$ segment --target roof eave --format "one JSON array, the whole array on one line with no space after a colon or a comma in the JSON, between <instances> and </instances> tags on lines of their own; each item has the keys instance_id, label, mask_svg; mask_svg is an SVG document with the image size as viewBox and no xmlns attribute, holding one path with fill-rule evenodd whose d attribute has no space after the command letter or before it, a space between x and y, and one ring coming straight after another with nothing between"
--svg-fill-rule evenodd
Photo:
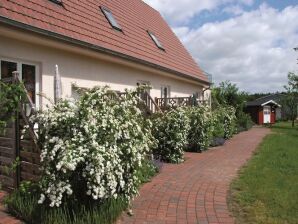
<instances>
[{"instance_id":1,"label":"roof eave","mask_svg":"<svg viewBox=\"0 0 298 224\"><path fill-rule=\"evenodd\" d=\"M279 107L280 107L282 106L273 100L270 100L266 102L260 105L263 106L264 106L270 103L271 103Z\"/></svg>"},{"instance_id":2,"label":"roof eave","mask_svg":"<svg viewBox=\"0 0 298 224\"><path fill-rule=\"evenodd\" d=\"M196 77L167 68L141 59L137 58L106 48L75 39L70 37L53 32L39 28L23 23L22 23L0 15L0 23L5 25L14 27L19 29L27 31L50 38L72 44L82 47L90 49L95 51L113 56L133 62L148 66L152 68L177 75L179 77L187 79L193 81L198 82L205 85L211 85L211 82Z\"/></svg>"}]
</instances>

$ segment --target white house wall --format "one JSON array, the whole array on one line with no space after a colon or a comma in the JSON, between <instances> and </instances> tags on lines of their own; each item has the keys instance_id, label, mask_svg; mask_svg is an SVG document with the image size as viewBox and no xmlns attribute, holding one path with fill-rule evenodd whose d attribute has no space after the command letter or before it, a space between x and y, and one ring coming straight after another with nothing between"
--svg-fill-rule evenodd
<instances>
[{"instance_id":1,"label":"white house wall","mask_svg":"<svg viewBox=\"0 0 298 224\"><path fill-rule=\"evenodd\" d=\"M71 97L72 93L72 83L80 87L86 87L88 88L99 85L109 85L112 89L122 91L126 88L134 88L137 82L144 81L149 81L153 88L151 92L152 97L160 97L161 93L161 86L166 85L171 87L171 97L186 97L196 92L202 92L202 86L198 84L188 82L181 79L176 79L169 76L159 75L153 72L143 70L129 66L118 64L92 57L87 56L56 48L44 46L34 43L13 39L8 37L0 36L0 58L3 58L33 63L39 66L40 74L40 89L43 94L52 99L54 95L53 83L54 83L55 64L59 65L59 69L62 80L62 91L63 97ZM46 102L43 98L40 103L45 104Z\"/></svg>"}]
</instances>

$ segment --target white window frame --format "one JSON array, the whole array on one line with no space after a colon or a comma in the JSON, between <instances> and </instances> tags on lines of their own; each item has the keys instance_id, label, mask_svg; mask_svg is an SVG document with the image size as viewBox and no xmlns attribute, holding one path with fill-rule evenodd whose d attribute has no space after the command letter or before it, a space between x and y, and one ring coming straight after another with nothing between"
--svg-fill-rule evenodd
<instances>
[{"instance_id":1,"label":"white window frame","mask_svg":"<svg viewBox=\"0 0 298 224\"><path fill-rule=\"evenodd\" d=\"M31 65L31 66L35 66L35 98L36 100L35 105L36 109L39 109L40 107L40 95L39 97L40 89L40 67L38 63L34 63L23 60L18 60L9 58L1 57L0 58L0 80L1 78L1 73L2 75L1 66L1 61L5 61L15 63L17 64L17 72L18 70L20 80L22 80L22 64Z\"/></svg>"},{"instance_id":2,"label":"white window frame","mask_svg":"<svg viewBox=\"0 0 298 224\"><path fill-rule=\"evenodd\" d=\"M171 98L171 86L169 85L162 85L161 88L161 98L164 98L164 89L167 88L168 92L167 98Z\"/></svg>"}]
</instances>

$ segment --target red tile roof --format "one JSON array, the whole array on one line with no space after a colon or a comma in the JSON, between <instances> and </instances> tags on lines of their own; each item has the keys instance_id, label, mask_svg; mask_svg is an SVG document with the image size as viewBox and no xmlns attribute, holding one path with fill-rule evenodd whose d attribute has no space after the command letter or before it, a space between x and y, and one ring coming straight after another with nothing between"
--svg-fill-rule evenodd
<instances>
[{"instance_id":1,"label":"red tile roof","mask_svg":"<svg viewBox=\"0 0 298 224\"><path fill-rule=\"evenodd\" d=\"M63 5L56 4L48 0L1 0L0 5L0 17L19 22L48 31L110 50L163 67L188 76L205 81L209 80L208 79L159 13L141 0L63 0ZM100 6L104 6L110 9L123 31L121 32L113 29L99 8ZM159 40L165 49L165 51L159 50L148 34L147 30L153 32Z\"/></svg>"}]
</instances>

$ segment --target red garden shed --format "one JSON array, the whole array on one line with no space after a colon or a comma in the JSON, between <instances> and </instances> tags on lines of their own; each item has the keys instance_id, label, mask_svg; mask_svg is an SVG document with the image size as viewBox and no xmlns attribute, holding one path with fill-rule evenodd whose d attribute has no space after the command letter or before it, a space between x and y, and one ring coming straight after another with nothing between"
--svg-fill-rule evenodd
<instances>
[{"instance_id":1,"label":"red garden shed","mask_svg":"<svg viewBox=\"0 0 298 224\"><path fill-rule=\"evenodd\" d=\"M246 112L250 115L252 119L255 123L260 125L263 124L273 124L276 122L276 118L277 110L282 106L273 100L268 100L268 98L263 97L265 98L260 98L253 101L247 103L246 106Z\"/></svg>"}]
</instances>

